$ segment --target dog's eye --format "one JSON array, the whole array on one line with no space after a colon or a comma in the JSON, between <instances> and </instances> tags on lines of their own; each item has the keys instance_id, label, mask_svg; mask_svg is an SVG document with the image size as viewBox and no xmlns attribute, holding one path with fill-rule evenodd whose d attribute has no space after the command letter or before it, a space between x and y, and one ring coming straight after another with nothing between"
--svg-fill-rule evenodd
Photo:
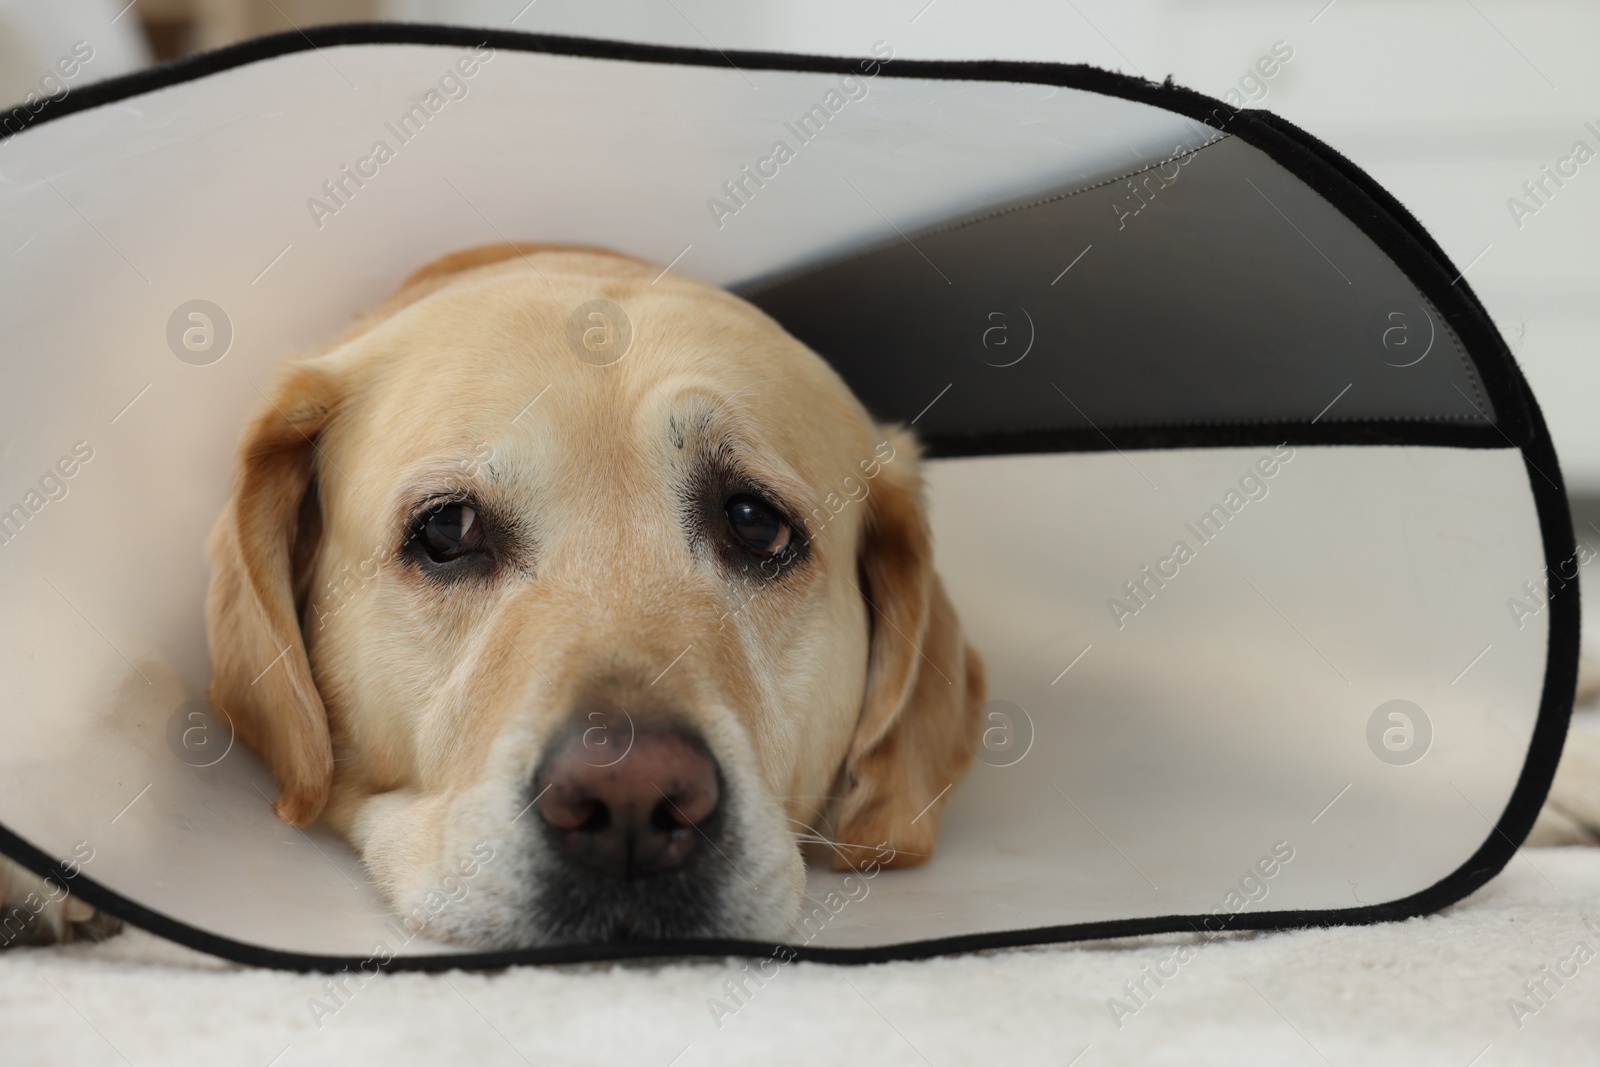
<instances>
[{"instance_id":1,"label":"dog's eye","mask_svg":"<svg viewBox=\"0 0 1600 1067\"><path fill-rule=\"evenodd\" d=\"M483 551L487 548L482 525L474 508L465 502L446 503L428 514L420 531L422 547L431 561L442 563L457 559L471 553Z\"/></svg>"},{"instance_id":2,"label":"dog's eye","mask_svg":"<svg viewBox=\"0 0 1600 1067\"><path fill-rule=\"evenodd\" d=\"M729 527L737 539L753 552L764 557L774 557L788 547L791 535L791 528L772 506L758 497L742 494L730 498L724 508Z\"/></svg>"}]
</instances>

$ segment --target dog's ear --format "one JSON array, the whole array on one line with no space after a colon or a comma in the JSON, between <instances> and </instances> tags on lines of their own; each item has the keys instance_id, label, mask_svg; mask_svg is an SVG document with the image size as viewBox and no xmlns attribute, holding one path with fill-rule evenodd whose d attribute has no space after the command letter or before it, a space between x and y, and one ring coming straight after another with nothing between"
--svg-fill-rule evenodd
<instances>
[{"instance_id":1,"label":"dog's ear","mask_svg":"<svg viewBox=\"0 0 1600 1067\"><path fill-rule=\"evenodd\" d=\"M877 475L870 480L858 570L871 624L867 680L859 721L843 767L843 794L834 817L837 869L858 867L872 859L884 866L908 866L923 862L933 853L942 810L951 789L970 765L979 735L985 681L981 659L963 638L956 614L933 568L931 539L925 514L918 448L910 432L886 429L886 445L879 445Z\"/></svg>"},{"instance_id":2,"label":"dog's ear","mask_svg":"<svg viewBox=\"0 0 1600 1067\"><path fill-rule=\"evenodd\" d=\"M338 407L344 378L321 361L294 366L247 427L236 456L232 495L206 542L213 570L205 613L213 673L208 696L232 721L238 736L265 760L279 784L278 815L297 826L311 823L325 806L331 785L332 751L325 707L313 679L299 619L298 601L303 601L321 524L314 482L316 439Z\"/></svg>"}]
</instances>

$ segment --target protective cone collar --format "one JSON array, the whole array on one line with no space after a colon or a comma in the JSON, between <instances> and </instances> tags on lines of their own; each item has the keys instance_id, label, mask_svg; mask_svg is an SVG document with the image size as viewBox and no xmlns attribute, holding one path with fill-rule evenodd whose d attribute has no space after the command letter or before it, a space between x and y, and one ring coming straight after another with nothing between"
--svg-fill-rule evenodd
<instances>
[{"instance_id":1,"label":"protective cone collar","mask_svg":"<svg viewBox=\"0 0 1600 1067\"><path fill-rule=\"evenodd\" d=\"M204 537L224 501L238 432L286 355L322 345L414 268L448 250L509 239L606 245L740 291L830 360L879 418L913 423L925 442L939 570L991 675L980 760L955 792L934 861L856 884L813 870L808 896L832 904L783 957L861 963L991 947L1173 932L1400 920L1454 903L1500 871L1532 824L1555 770L1574 690L1579 625L1574 540L1552 443L1527 385L1466 281L1405 209L1343 157L1276 116L1085 66L909 60L715 52L393 23L328 27L262 39L79 90L33 114L13 112L0 151L4 365L0 564L0 848L97 906L178 942L239 961L328 971L363 966L383 944L390 968L424 969L673 954L771 954L774 946L723 940L474 953L404 935L340 840L275 820L271 776L205 712Z\"/></svg>"}]
</instances>

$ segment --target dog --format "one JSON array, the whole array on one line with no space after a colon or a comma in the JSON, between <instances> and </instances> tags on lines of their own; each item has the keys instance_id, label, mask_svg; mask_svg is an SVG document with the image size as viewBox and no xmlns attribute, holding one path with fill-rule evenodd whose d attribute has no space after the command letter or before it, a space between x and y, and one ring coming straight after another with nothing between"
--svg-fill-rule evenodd
<instances>
[{"instance_id":1,"label":"dog","mask_svg":"<svg viewBox=\"0 0 1600 1067\"><path fill-rule=\"evenodd\" d=\"M985 674L934 571L915 440L905 429L877 425L830 367L756 309L728 293L619 254L581 247L500 245L457 252L423 268L323 353L291 364L243 432L231 496L207 543L213 570L206 620L214 673L208 695L276 776L278 815L299 827L321 819L349 842L395 912L425 915L427 937L480 949L669 938L786 939L799 913L807 857L844 869L916 865L934 854L940 815L978 743ZM1574 737L1532 841L1592 843L1600 820L1600 765L1593 740ZM43 901L35 941L103 935L109 919L64 893ZM3 863L0 878L39 900L50 884Z\"/></svg>"},{"instance_id":2,"label":"dog","mask_svg":"<svg viewBox=\"0 0 1600 1067\"><path fill-rule=\"evenodd\" d=\"M390 905L403 915L470 870L471 893L428 919L428 936L479 949L668 938L783 939L800 912L806 842L827 841L837 868L918 864L933 853L941 812L979 742L984 672L934 571L915 440L906 431L876 424L834 371L755 308L725 292L616 253L573 247L499 245L446 256L414 273L387 302L319 356L292 364L247 428L238 451L233 494L207 542L213 570L206 620L214 674L208 694L277 778L279 816L300 827L321 818L351 844Z\"/></svg>"}]
</instances>

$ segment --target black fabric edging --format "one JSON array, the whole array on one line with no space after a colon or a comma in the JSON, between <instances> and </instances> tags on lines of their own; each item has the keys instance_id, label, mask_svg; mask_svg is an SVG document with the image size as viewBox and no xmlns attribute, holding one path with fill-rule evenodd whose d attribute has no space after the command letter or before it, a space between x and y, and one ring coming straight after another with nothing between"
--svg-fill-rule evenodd
<instances>
[{"instance_id":1,"label":"black fabric edging","mask_svg":"<svg viewBox=\"0 0 1600 1067\"><path fill-rule=\"evenodd\" d=\"M1539 714L1521 775L1504 811L1474 856L1432 887L1400 900L1348 909L1243 913L1231 917L1222 930L1265 930L1392 921L1434 912L1478 889L1506 865L1534 822L1551 782L1565 737L1576 681L1580 610L1575 580L1560 578L1557 568L1575 556L1575 542L1555 450L1531 391L1475 294L1431 237L1401 204L1337 151L1269 112L1237 109L1196 91L1081 65L1004 61L895 60L891 77L1032 83L1076 89L1146 104L1201 121L1255 146L1333 204L1395 261L1456 332L1475 364L1497 415L1497 424L1389 421L1153 427L1120 430L1115 445L1090 430L939 438L928 442L930 454L948 456L1125 448L1183 448L1273 444L1423 445L1521 449L1536 504L1552 591L1546 673ZM269 58L318 48L359 45L473 46L619 61L818 73L855 73L859 58L703 50L460 27L381 23L322 26L260 38L78 89L39 108L0 112L0 153L15 131ZM825 948L723 939L573 946L394 958L375 971L486 970L520 964L670 957L766 956L778 952L791 959L858 965L996 948L1212 929L1203 915L1158 917L972 934L868 948ZM371 960L281 951L221 937L145 907L63 865L0 825L0 851L112 915L188 947L242 963L294 970L363 973Z\"/></svg>"}]
</instances>

